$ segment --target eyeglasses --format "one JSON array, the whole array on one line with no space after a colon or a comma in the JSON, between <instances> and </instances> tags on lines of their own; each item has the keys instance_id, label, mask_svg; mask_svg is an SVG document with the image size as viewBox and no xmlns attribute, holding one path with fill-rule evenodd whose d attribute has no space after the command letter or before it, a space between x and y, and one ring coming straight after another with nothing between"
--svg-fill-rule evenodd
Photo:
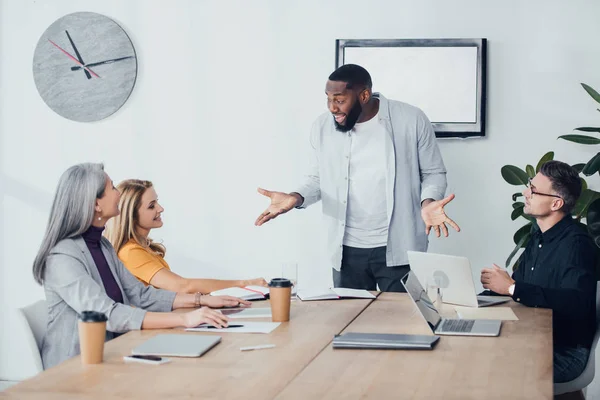
<instances>
[{"instance_id":1,"label":"eyeglasses","mask_svg":"<svg viewBox=\"0 0 600 400\"><path fill-rule=\"evenodd\" d=\"M529 178L527 187L530 191L531 195L531 198L533 198L535 194L536 195L552 197L558 198L562 199L562 197L557 195L544 193L539 192L535 191L535 187L532 184L532 180L533 179Z\"/></svg>"}]
</instances>

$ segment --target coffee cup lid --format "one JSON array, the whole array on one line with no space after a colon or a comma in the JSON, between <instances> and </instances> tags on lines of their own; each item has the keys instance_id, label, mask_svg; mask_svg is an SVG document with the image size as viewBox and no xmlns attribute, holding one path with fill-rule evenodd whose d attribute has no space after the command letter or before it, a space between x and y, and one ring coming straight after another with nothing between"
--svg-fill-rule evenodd
<instances>
[{"instance_id":1,"label":"coffee cup lid","mask_svg":"<svg viewBox=\"0 0 600 400\"><path fill-rule=\"evenodd\" d=\"M284 287L282 288L292 287L292 284L290 280L285 278L274 278L269 282L269 287Z\"/></svg>"},{"instance_id":2,"label":"coffee cup lid","mask_svg":"<svg viewBox=\"0 0 600 400\"><path fill-rule=\"evenodd\" d=\"M83 322L103 322L107 321L107 318L105 314L100 312L92 311L83 311L79 316L80 320Z\"/></svg>"}]
</instances>

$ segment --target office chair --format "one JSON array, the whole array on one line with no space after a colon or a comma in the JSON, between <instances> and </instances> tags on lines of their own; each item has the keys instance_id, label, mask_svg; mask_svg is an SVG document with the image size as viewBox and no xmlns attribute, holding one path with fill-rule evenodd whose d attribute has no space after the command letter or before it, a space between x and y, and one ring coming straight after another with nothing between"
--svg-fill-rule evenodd
<instances>
[{"instance_id":1,"label":"office chair","mask_svg":"<svg viewBox=\"0 0 600 400\"><path fill-rule=\"evenodd\" d=\"M599 338L600 338L600 281L597 285L596 306L596 330L591 348L590 355L585 368L581 375L571 381L562 383L554 383L554 396L566 393L575 392L582 390L588 386L593 381L595 374L595 353Z\"/></svg>"},{"instance_id":2,"label":"office chair","mask_svg":"<svg viewBox=\"0 0 600 400\"><path fill-rule=\"evenodd\" d=\"M43 339L46 332L47 326L48 312L46 300L40 300L17 310L16 317L17 328L23 333L23 340L26 345L26 348L19 361L21 374L23 375L22 379L30 378L43 371L43 365L41 355L41 348Z\"/></svg>"}]
</instances>

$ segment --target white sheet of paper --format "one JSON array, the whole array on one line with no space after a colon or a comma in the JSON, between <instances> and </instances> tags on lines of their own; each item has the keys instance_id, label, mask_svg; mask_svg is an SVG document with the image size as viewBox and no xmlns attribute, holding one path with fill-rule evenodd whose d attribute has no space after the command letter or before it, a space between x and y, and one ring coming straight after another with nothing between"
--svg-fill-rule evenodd
<instances>
[{"instance_id":1,"label":"white sheet of paper","mask_svg":"<svg viewBox=\"0 0 600 400\"><path fill-rule=\"evenodd\" d=\"M377 297L372 294L366 290L355 289L343 288L332 288L331 290L341 297L359 298L374 299Z\"/></svg>"},{"instance_id":2,"label":"white sheet of paper","mask_svg":"<svg viewBox=\"0 0 600 400\"><path fill-rule=\"evenodd\" d=\"M263 308L255 308L251 307L249 308L239 308L221 309L220 311L231 319L256 318L272 318L271 308L261 307Z\"/></svg>"},{"instance_id":3,"label":"white sheet of paper","mask_svg":"<svg viewBox=\"0 0 600 400\"><path fill-rule=\"evenodd\" d=\"M203 328L188 328L184 330L188 331L207 332L232 333L270 333L277 328L280 324L280 322L256 322L238 321L230 324L243 325L243 327L214 329L208 328L201 327Z\"/></svg>"},{"instance_id":4,"label":"white sheet of paper","mask_svg":"<svg viewBox=\"0 0 600 400\"><path fill-rule=\"evenodd\" d=\"M457 314L460 319L477 319L500 320L518 320L518 318L513 311L511 307L498 307L500 306L489 307L475 308L471 307L455 306L455 310Z\"/></svg>"}]
</instances>

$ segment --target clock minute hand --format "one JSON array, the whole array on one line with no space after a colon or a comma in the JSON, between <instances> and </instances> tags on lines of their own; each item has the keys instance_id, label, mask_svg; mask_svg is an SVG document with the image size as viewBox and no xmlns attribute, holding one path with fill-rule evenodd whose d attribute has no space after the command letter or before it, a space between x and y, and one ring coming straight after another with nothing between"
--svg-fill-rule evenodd
<instances>
[{"instance_id":1,"label":"clock minute hand","mask_svg":"<svg viewBox=\"0 0 600 400\"><path fill-rule=\"evenodd\" d=\"M127 57L122 57L118 58L94 63L86 64L87 67L93 67L101 65L109 64L123 60L127 59L134 58L134 56L125 56ZM74 71L82 69L82 67L78 66L74 66L70 68L72 69L70 70Z\"/></svg>"},{"instance_id":2,"label":"clock minute hand","mask_svg":"<svg viewBox=\"0 0 600 400\"><path fill-rule=\"evenodd\" d=\"M74 57L51 40L49 38L48 41L66 55L70 58L76 63L83 67L84 69L88 71L94 76L98 78L101 78L97 74L87 67L81 63Z\"/></svg>"},{"instance_id":3,"label":"clock minute hand","mask_svg":"<svg viewBox=\"0 0 600 400\"><path fill-rule=\"evenodd\" d=\"M85 64L81 56L70 35L66 29L65 32L68 38L77 57L81 64ZM88 79L91 79L91 77L90 73L86 70L84 70L85 74Z\"/></svg>"}]
</instances>

